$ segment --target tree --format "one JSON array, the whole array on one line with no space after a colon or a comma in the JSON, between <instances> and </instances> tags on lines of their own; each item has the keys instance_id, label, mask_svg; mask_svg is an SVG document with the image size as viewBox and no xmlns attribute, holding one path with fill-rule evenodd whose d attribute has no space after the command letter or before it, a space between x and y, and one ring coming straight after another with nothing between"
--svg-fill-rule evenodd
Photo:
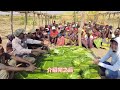
<instances>
[{"instance_id":1,"label":"tree","mask_svg":"<svg viewBox=\"0 0 120 90\"><path fill-rule=\"evenodd\" d=\"M11 11L11 29L13 35L13 11Z\"/></svg>"},{"instance_id":2,"label":"tree","mask_svg":"<svg viewBox=\"0 0 120 90\"><path fill-rule=\"evenodd\" d=\"M25 25L25 29L26 31L27 21L27 16L28 12L26 10L25 15L25 20L24 18Z\"/></svg>"},{"instance_id":3,"label":"tree","mask_svg":"<svg viewBox=\"0 0 120 90\"><path fill-rule=\"evenodd\" d=\"M34 30L35 20L35 12L33 10L33 28Z\"/></svg>"},{"instance_id":4,"label":"tree","mask_svg":"<svg viewBox=\"0 0 120 90\"><path fill-rule=\"evenodd\" d=\"M74 10L73 14L74 22L76 22L76 12Z\"/></svg>"},{"instance_id":5,"label":"tree","mask_svg":"<svg viewBox=\"0 0 120 90\"><path fill-rule=\"evenodd\" d=\"M81 17L80 29L79 27L78 30L78 42L79 46L83 45L81 43L81 35L82 29L84 25L85 17L85 11L82 11L81 14L82 19Z\"/></svg>"}]
</instances>

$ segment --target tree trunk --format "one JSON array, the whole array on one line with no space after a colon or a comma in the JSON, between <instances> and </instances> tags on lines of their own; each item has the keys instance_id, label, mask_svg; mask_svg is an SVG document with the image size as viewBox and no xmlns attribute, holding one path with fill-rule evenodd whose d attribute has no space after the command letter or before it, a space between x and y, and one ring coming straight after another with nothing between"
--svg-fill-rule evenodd
<instances>
[{"instance_id":1,"label":"tree trunk","mask_svg":"<svg viewBox=\"0 0 120 90\"><path fill-rule=\"evenodd\" d=\"M53 22L53 14L51 17L51 25Z\"/></svg>"},{"instance_id":2,"label":"tree trunk","mask_svg":"<svg viewBox=\"0 0 120 90\"><path fill-rule=\"evenodd\" d=\"M74 10L74 15L73 16L74 18L74 22L76 22L76 12Z\"/></svg>"},{"instance_id":3,"label":"tree trunk","mask_svg":"<svg viewBox=\"0 0 120 90\"><path fill-rule=\"evenodd\" d=\"M85 12L83 10L82 14L81 23L80 24L80 28L78 28L78 42L79 46L83 45L81 43L81 35L82 29L84 25L85 17Z\"/></svg>"},{"instance_id":4,"label":"tree trunk","mask_svg":"<svg viewBox=\"0 0 120 90\"><path fill-rule=\"evenodd\" d=\"M40 15L38 13L37 17L38 15L38 24L40 27Z\"/></svg>"},{"instance_id":5,"label":"tree trunk","mask_svg":"<svg viewBox=\"0 0 120 90\"><path fill-rule=\"evenodd\" d=\"M24 28L26 32L27 20L27 14L28 12L26 10L25 15L25 19L24 20L25 24L25 28Z\"/></svg>"},{"instance_id":6,"label":"tree trunk","mask_svg":"<svg viewBox=\"0 0 120 90\"><path fill-rule=\"evenodd\" d=\"M48 26L50 23L50 16L48 16Z\"/></svg>"},{"instance_id":7,"label":"tree trunk","mask_svg":"<svg viewBox=\"0 0 120 90\"><path fill-rule=\"evenodd\" d=\"M42 18L41 15L41 10L40 12L39 19L40 23L40 27L42 23L41 18Z\"/></svg>"},{"instance_id":8,"label":"tree trunk","mask_svg":"<svg viewBox=\"0 0 120 90\"><path fill-rule=\"evenodd\" d=\"M34 30L35 22L35 14L33 10L33 28Z\"/></svg>"},{"instance_id":9,"label":"tree trunk","mask_svg":"<svg viewBox=\"0 0 120 90\"><path fill-rule=\"evenodd\" d=\"M120 26L120 17L118 17L118 29Z\"/></svg>"},{"instance_id":10,"label":"tree trunk","mask_svg":"<svg viewBox=\"0 0 120 90\"><path fill-rule=\"evenodd\" d=\"M13 11L11 11L11 26L12 36L13 34Z\"/></svg>"},{"instance_id":11,"label":"tree trunk","mask_svg":"<svg viewBox=\"0 0 120 90\"><path fill-rule=\"evenodd\" d=\"M42 25L43 27L43 15L41 15Z\"/></svg>"},{"instance_id":12,"label":"tree trunk","mask_svg":"<svg viewBox=\"0 0 120 90\"><path fill-rule=\"evenodd\" d=\"M98 19L98 15L94 15L94 22L96 23Z\"/></svg>"},{"instance_id":13,"label":"tree trunk","mask_svg":"<svg viewBox=\"0 0 120 90\"><path fill-rule=\"evenodd\" d=\"M52 25L54 21L54 16L52 16Z\"/></svg>"},{"instance_id":14,"label":"tree trunk","mask_svg":"<svg viewBox=\"0 0 120 90\"><path fill-rule=\"evenodd\" d=\"M45 15L45 25L47 25L47 12Z\"/></svg>"}]
</instances>

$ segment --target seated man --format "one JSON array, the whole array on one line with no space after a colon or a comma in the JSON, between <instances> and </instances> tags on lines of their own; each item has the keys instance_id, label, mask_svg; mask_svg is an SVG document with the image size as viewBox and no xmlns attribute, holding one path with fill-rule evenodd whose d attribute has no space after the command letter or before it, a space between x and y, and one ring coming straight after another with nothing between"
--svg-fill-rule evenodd
<instances>
[{"instance_id":1,"label":"seated man","mask_svg":"<svg viewBox=\"0 0 120 90\"><path fill-rule=\"evenodd\" d=\"M11 54L5 53L3 48L4 47L0 46L0 79L6 79L11 78L9 77L11 73L12 74L11 72L18 71L34 71L35 67L29 62L19 57L17 57L13 55L12 56L12 52ZM16 61L23 62L29 64L29 67L16 67Z\"/></svg>"},{"instance_id":2,"label":"seated man","mask_svg":"<svg viewBox=\"0 0 120 90\"><path fill-rule=\"evenodd\" d=\"M52 44L56 45L58 36L58 30L57 32L55 25L54 27L53 25L52 30L50 30L50 40L51 44Z\"/></svg>"},{"instance_id":3,"label":"seated man","mask_svg":"<svg viewBox=\"0 0 120 90\"><path fill-rule=\"evenodd\" d=\"M87 43L87 47L90 49L93 48L93 40L92 31L88 30L90 31L86 32L85 39Z\"/></svg>"},{"instance_id":4,"label":"seated man","mask_svg":"<svg viewBox=\"0 0 120 90\"><path fill-rule=\"evenodd\" d=\"M94 64L98 64L100 67L101 76L105 76L107 78L112 79L116 79L120 77L120 37L116 37L116 38L111 40L110 43L110 50L108 52L102 59L98 60L99 59L94 60ZM112 58L111 62L106 62L111 56Z\"/></svg>"},{"instance_id":5,"label":"seated man","mask_svg":"<svg viewBox=\"0 0 120 90\"><path fill-rule=\"evenodd\" d=\"M23 57L24 59L29 61L30 62L34 63L35 59L34 57L30 57L30 54L34 54L36 56L40 55L42 53L46 53L46 51L44 50L39 49L41 48L33 49L28 49L27 45L28 43L31 44L47 44L47 42L44 42L40 41L27 38L24 37L24 29L17 29L14 34L15 36L15 37L12 41L12 47L15 54L17 56Z\"/></svg>"},{"instance_id":6,"label":"seated man","mask_svg":"<svg viewBox=\"0 0 120 90\"><path fill-rule=\"evenodd\" d=\"M60 46L64 46L65 44L64 32L60 32L60 34L57 40L57 45Z\"/></svg>"},{"instance_id":7,"label":"seated man","mask_svg":"<svg viewBox=\"0 0 120 90\"><path fill-rule=\"evenodd\" d=\"M114 37L119 37L120 35L120 29L118 27L114 32Z\"/></svg>"},{"instance_id":8,"label":"seated man","mask_svg":"<svg viewBox=\"0 0 120 90\"><path fill-rule=\"evenodd\" d=\"M6 36L8 40L7 45L12 44L12 40L15 38L14 35L10 34Z\"/></svg>"},{"instance_id":9,"label":"seated man","mask_svg":"<svg viewBox=\"0 0 120 90\"><path fill-rule=\"evenodd\" d=\"M48 51L49 50L48 46L47 46L43 44L27 44L29 50L30 49L34 49L41 48L43 50L47 50ZM36 30L34 29L30 32L31 34L31 36L26 38L37 40L39 40L39 38L37 38L36 34ZM45 38L41 37L42 38L44 38L41 40L46 41L49 43L49 40Z\"/></svg>"},{"instance_id":10,"label":"seated man","mask_svg":"<svg viewBox=\"0 0 120 90\"><path fill-rule=\"evenodd\" d=\"M31 30L29 37L26 38L28 39L39 40L39 39L36 35L36 30L34 28L33 30ZM28 50L29 49L35 49L43 45L39 44L31 44L27 43Z\"/></svg>"}]
</instances>

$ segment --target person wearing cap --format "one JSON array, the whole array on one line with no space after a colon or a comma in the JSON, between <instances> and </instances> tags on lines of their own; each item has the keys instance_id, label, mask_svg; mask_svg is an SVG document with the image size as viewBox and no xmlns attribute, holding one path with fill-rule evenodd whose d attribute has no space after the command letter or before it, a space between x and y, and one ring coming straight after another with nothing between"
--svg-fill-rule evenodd
<instances>
[{"instance_id":1,"label":"person wearing cap","mask_svg":"<svg viewBox=\"0 0 120 90\"><path fill-rule=\"evenodd\" d=\"M54 43L56 45L57 42L58 32L55 27L56 26L53 26L51 31L50 32L50 40L51 44Z\"/></svg>"},{"instance_id":2,"label":"person wearing cap","mask_svg":"<svg viewBox=\"0 0 120 90\"><path fill-rule=\"evenodd\" d=\"M76 27L76 25L75 24L73 26L72 24L73 31Z\"/></svg>"},{"instance_id":3,"label":"person wearing cap","mask_svg":"<svg viewBox=\"0 0 120 90\"><path fill-rule=\"evenodd\" d=\"M116 38L111 39L110 44L110 48L106 55L99 60L100 59L95 59L94 62L94 64L96 64L100 66L100 72L101 76L104 76L109 79L116 79L120 78L120 37L116 37ZM109 62L107 61L111 56L112 60Z\"/></svg>"},{"instance_id":4,"label":"person wearing cap","mask_svg":"<svg viewBox=\"0 0 120 90\"><path fill-rule=\"evenodd\" d=\"M44 53L46 51L39 49L41 48L33 49L28 49L27 44L42 44L44 43L41 41L36 40L25 38L24 35L24 29L17 29L14 33L15 37L12 41L12 45L13 51L15 55L21 57L30 62L33 63L35 62L35 58L34 57L30 57L30 54L34 54L36 56L40 54L40 53ZM44 42L45 45L47 43L45 42Z\"/></svg>"},{"instance_id":5,"label":"person wearing cap","mask_svg":"<svg viewBox=\"0 0 120 90\"><path fill-rule=\"evenodd\" d=\"M62 31L59 33L59 36L57 40L57 44L58 46L62 46L65 45L65 39L64 35L65 37L64 30L60 30Z\"/></svg>"}]
</instances>

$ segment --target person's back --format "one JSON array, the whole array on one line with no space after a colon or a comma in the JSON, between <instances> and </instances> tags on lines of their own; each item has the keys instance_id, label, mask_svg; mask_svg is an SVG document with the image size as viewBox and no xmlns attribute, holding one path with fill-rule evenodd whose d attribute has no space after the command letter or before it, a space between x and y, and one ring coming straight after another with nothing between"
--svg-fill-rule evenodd
<instances>
[{"instance_id":1,"label":"person's back","mask_svg":"<svg viewBox=\"0 0 120 90\"><path fill-rule=\"evenodd\" d=\"M50 32L50 36L52 37L56 37L58 35L58 31L56 30L53 31L52 29Z\"/></svg>"},{"instance_id":2,"label":"person's back","mask_svg":"<svg viewBox=\"0 0 120 90\"><path fill-rule=\"evenodd\" d=\"M61 35L57 40L57 45L59 46L63 46L65 43L65 39L63 35Z\"/></svg>"}]
</instances>

